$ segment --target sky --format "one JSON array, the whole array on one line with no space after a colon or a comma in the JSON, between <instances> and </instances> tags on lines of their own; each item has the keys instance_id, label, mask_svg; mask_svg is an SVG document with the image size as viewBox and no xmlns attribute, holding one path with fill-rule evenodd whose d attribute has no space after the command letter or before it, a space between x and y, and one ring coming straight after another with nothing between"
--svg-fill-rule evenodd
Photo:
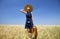
<instances>
[{"instance_id":1,"label":"sky","mask_svg":"<svg viewBox=\"0 0 60 39\"><path fill-rule=\"evenodd\" d=\"M22 10L26 4L31 4L33 7L32 16L33 14L33 21L34 25L60 25L60 0L0 0L0 24L11 24L20 25L24 25L26 21L26 20L25 13L24 15L21 11L20 13L21 8Z\"/></svg>"}]
</instances>

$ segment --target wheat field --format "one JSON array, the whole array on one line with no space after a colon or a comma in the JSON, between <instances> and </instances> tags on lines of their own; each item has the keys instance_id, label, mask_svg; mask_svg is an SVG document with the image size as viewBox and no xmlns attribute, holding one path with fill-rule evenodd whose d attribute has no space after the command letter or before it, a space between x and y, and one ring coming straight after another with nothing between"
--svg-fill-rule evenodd
<instances>
[{"instance_id":1,"label":"wheat field","mask_svg":"<svg viewBox=\"0 0 60 39\"><path fill-rule=\"evenodd\" d=\"M0 39L27 39L24 37L28 34L25 32L24 26L22 25L0 25ZM60 39L60 25L37 25L38 36L37 39Z\"/></svg>"}]
</instances>

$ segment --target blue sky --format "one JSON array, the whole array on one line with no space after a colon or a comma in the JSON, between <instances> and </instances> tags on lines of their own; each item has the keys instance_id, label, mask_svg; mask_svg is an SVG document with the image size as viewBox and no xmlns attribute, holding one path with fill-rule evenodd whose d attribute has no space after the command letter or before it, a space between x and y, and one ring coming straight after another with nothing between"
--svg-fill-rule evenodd
<instances>
[{"instance_id":1,"label":"blue sky","mask_svg":"<svg viewBox=\"0 0 60 39\"><path fill-rule=\"evenodd\" d=\"M32 16L33 14L33 20L35 21L33 21L35 25L39 25L37 24L44 25L60 25L60 0L0 0L0 24L15 24L24 25L26 21L25 14L21 13L20 10L21 9L23 9L26 4L31 4L33 7L33 11Z\"/></svg>"}]
</instances>

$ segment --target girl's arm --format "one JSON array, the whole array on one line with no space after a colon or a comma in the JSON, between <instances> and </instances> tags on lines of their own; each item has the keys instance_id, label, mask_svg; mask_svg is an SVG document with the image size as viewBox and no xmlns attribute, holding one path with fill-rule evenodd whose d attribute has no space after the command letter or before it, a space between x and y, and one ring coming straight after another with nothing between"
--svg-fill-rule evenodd
<instances>
[{"instance_id":1,"label":"girl's arm","mask_svg":"<svg viewBox=\"0 0 60 39\"><path fill-rule=\"evenodd\" d=\"M19 11L25 14L28 13L22 9Z\"/></svg>"},{"instance_id":2,"label":"girl's arm","mask_svg":"<svg viewBox=\"0 0 60 39\"><path fill-rule=\"evenodd\" d=\"M33 16L32 17L32 21L34 21ZM32 15L32 12L31 13Z\"/></svg>"},{"instance_id":3,"label":"girl's arm","mask_svg":"<svg viewBox=\"0 0 60 39\"><path fill-rule=\"evenodd\" d=\"M32 15L32 12L31 13Z\"/></svg>"}]
</instances>

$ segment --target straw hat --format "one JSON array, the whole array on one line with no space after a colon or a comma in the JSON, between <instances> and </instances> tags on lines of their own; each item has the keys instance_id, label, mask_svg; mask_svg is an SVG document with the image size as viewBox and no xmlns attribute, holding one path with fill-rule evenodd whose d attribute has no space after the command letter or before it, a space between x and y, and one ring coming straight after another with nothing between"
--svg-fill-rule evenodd
<instances>
[{"instance_id":1,"label":"straw hat","mask_svg":"<svg viewBox=\"0 0 60 39\"><path fill-rule=\"evenodd\" d=\"M24 7L24 10L27 12L29 9L31 13L33 9L32 5L28 4Z\"/></svg>"}]
</instances>

